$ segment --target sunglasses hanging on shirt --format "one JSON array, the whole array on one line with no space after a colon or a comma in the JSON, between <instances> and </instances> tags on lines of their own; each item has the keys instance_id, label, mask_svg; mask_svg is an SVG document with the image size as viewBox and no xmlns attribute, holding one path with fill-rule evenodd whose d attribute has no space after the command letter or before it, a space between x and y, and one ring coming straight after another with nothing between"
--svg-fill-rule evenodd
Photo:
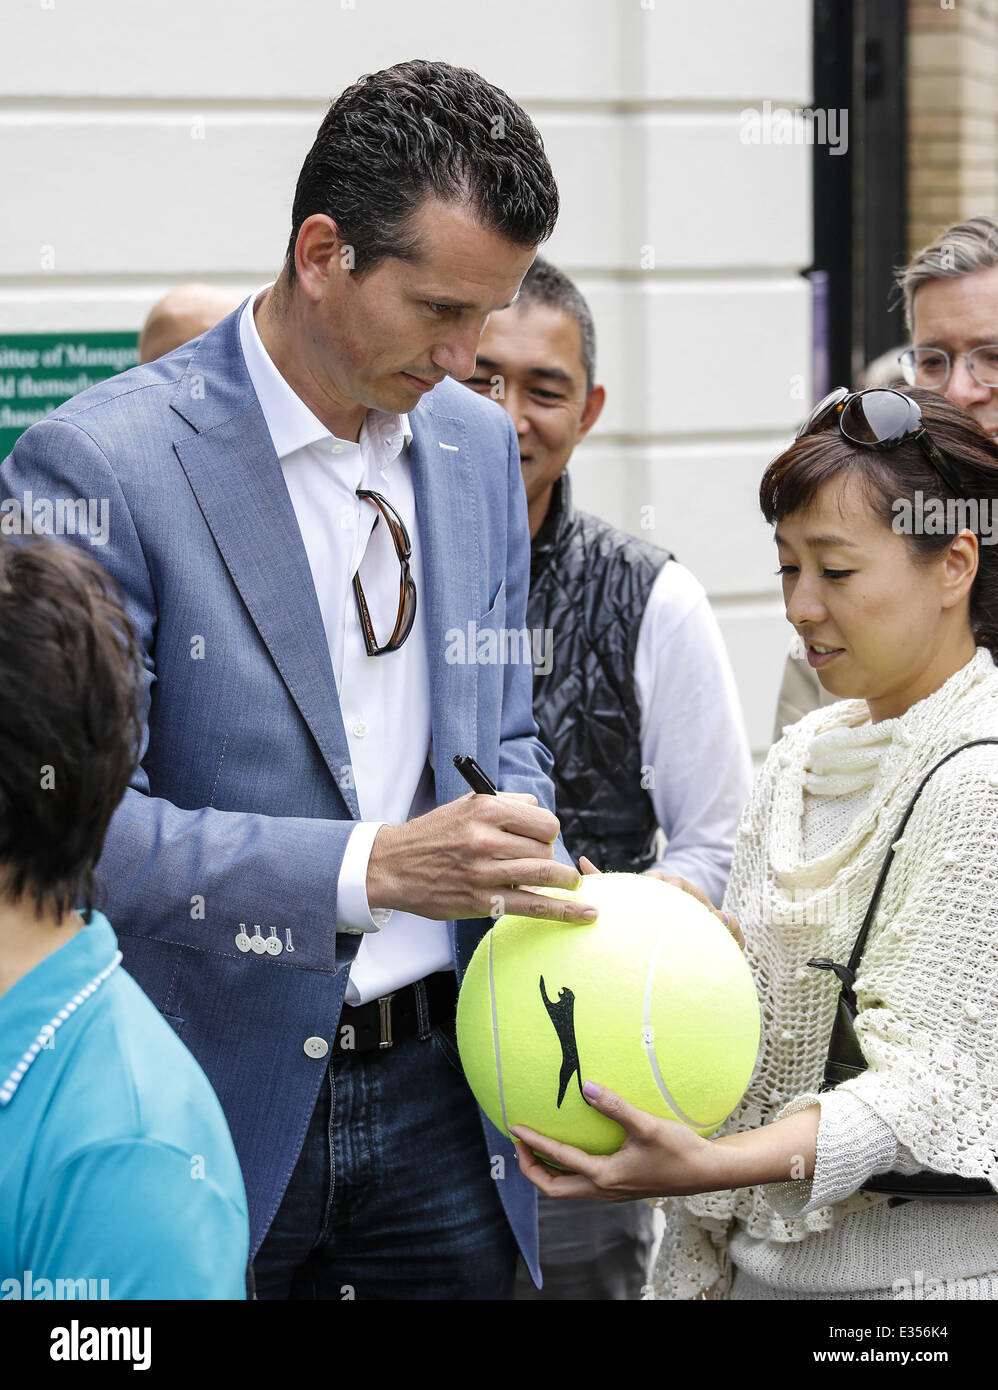
<instances>
[{"instance_id":1,"label":"sunglasses hanging on shirt","mask_svg":"<svg viewBox=\"0 0 998 1390\"><path fill-rule=\"evenodd\" d=\"M396 651L401 647L411 632L415 617L417 596L415 583L410 574L411 544L409 534L399 514L380 493L358 488L356 496L375 505L388 526L401 566L399 607L394 629L387 643L383 645L378 644L358 573L354 576L353 586L368 656L377 656Z\"/></svg>"}]
</instances>

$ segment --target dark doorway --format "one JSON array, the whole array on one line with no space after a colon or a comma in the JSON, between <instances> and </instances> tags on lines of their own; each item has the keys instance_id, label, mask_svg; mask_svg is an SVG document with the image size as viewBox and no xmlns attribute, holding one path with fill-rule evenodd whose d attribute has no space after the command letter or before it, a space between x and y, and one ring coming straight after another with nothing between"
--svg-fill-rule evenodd
<instances>
[{"instance_id":1,"label":"dark doorway","mask_svg":"<svg viewBox=\"0 0 998 1390\"><path fill-rule=\"evenodd\" d=\"M814 0L814 109L848 112L848 148L844 154L816 144L813 153L814 266L827 291L826 311L816 313L816 388L820 387L822 352L826 361L830 385L853 382L865 363L904 341L903 315L894 283L895 270L907 260L907 0Z\"/></svg>"}]
</instances>

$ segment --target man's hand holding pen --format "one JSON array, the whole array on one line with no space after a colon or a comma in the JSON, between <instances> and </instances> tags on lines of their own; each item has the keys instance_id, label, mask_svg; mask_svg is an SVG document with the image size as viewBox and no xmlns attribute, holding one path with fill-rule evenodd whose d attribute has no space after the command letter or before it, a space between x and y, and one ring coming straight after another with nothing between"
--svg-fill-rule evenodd
<instances>
[{"instance_id":1,"label":"man's hand holding pen","mask_svg":"<svg viewBox=\"0 0 998 1390\"><path fill-rule=\"evenodd\" d=\"M401 909L436 920L497 916L504 912L580 925L595 920L596 910L579 903L552 898L529 891L537 887L579 888L582 880L577 870L554 859L553 847L560 828L557 817L529 794L477 791L398 826L382 826L374 841L368 866L367 889L369 907ZM473 762L470 771L460 768L467 781L475 776L477 785L492 786Z\"/></svg>"}]
</instances>

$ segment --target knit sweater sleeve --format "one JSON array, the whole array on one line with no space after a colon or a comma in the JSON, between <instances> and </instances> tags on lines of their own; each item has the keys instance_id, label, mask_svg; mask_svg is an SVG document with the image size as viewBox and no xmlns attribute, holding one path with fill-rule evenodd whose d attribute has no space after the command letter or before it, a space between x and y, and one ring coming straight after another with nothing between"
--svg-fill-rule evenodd
<instances>
[{"instance_id":1,"label":"knit sweater sleeve","mask_svg":"<svg viewBox=\"0 0 998 1390\"><path fill-rule=\"evenodd\" d=\"M767 1201L783 1217L791 1219L839 1202L860 1188L873 1174L895 1170L914 1173L922 1166L900 1143L891 1127L857 1096L838 1088L829 1092L799 1097L781 1110L780 1119L818 1103L821 1111L817 1136L816 1160L812 1178L767 1185L764 1190Z\"/></svg>"},{"instance_id":2,"label":"knit sweater sleeve","mask_svg":"<svg viewBox=\"0 0 998 1390\"><path fill-rule=\"evenodd\" d=\"M981 747L963 752L937 772L925 788L900 842L856 981L856 1032L868 1070L824 1095L800 1096L782 1109L781 1117L818 1102L822 1107L814 1175L810 1182L779 1183L766 1189L767 1200L784 1216L797 1216L850 1195L874 1173L895 1169L911 1173L923 1168L988 1180L998 1189L998 1078L993 1045L998 1009L998 939L993 922L998 890L998 747Z\"/></svg>"}]
</instances>

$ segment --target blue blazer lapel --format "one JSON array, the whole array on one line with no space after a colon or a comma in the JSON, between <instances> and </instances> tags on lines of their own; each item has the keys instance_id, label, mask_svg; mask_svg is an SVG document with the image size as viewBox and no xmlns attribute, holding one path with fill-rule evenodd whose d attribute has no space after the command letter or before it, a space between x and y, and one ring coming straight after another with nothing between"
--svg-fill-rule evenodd
<instances>
[{"instance_id":1,"label":"blue blazer lapel","mask_svg":"<svg viewBox=\"0 0 998 1390\"><path fill-rule=\"evenodd\" d=\"M324 628L305 549L277 456L245 367L238 339L238 310L203 338L173 399L172 407L200 432L175 442L175 449L228 570L262 638L310 730L353 818L360 816L349 753Z\"/></svg>"},{"instance_id":2,"label":"blue blazer lapel","mask_svg":"<svg viewBox=\"0 0 998 1390\"><path fill-rule=\"evenodd\" d=\"M464 420L435 411L431 397L409 414L413 433L410 455L423 564L428 645L435 783L438 806L453 800L468 790L452 763L453 753L476 753L477 723L477 672L474 664L447 662L448 631L456 628L462 631L489 606L485 580L479 561L477 536L483 520L477 513L473 465Z\"/></svg>"}]
</instances>

